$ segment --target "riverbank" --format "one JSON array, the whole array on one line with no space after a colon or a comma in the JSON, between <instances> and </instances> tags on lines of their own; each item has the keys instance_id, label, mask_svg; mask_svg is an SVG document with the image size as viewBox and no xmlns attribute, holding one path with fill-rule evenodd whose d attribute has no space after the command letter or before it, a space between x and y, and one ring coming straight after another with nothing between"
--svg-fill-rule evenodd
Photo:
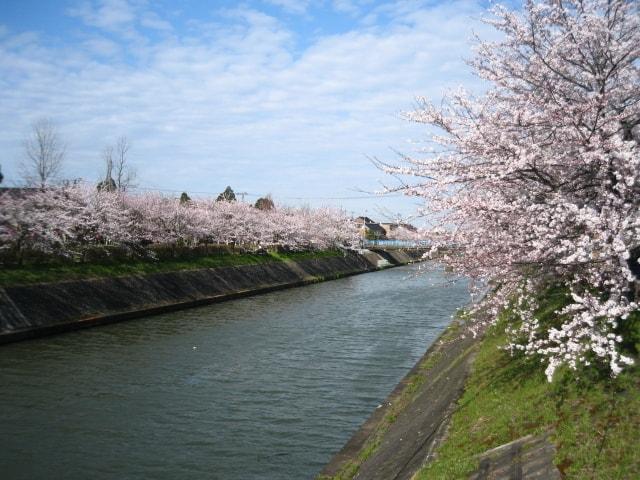
<instances>
[{"instance_id":1,"label":"riverbank","mask_svg":"<svg viewBox=\"0 0 640 480\"><path fill-rule=\"evenodd\" d=\"M542 364L529 358L513 357L503 348L507 342L504 329L509 311L504 311L497 323L475 339L457 318L388 398L323 470L319 479L397 479L432 480L504 478L584 479L640 478L640 460L636 454L640 444L640 369L637 364L613 379L596 371L560 372L552 383L547 382ZM547 307L552 307L555 299L549 298ZM510 477L513 472L521 477Z\"/></svg>"},{"instance_id":2,"label":"riverbank","mask_svg":"<svg viewBox=\"0 0 640 480\"><path fill-rule=\"evenodd\" d=\"M318 480L343 480L355 478L387 480L391 479L410 478L433 452L444 433L450 416L462 392L480 339L464 333L462 320L455 319L393 391L320 473Z\"/></svg>"},{"instance_id":3,"label":"riverbank","mask_svg":"<svg viewBox=\"0 0 640 480\"><path fill-rule=\"evenodd\" d=\"M527 477L526 465L521 465L522 478L569 479L640 479L640 458L637 454L640 444L640 371L636 357L636 365L628 368L615 378L594 369L577 371L565 370L557 372L552 383L548 382L542 364L537 360L520 356L511 356L505 348L507 340L504 330L509 312L505 310L479 343L477 355L463 393L452 416L446 439L438 446L434 460L424 465L415 476L415 480L469 478L476 471L476 478L504 478L499 475L480 476L483 469L491 470L505 459L491 459L491 450L527 439L544 439L544 445L535 452L531 467L547 464L544 475ZM506 466L512 469L516 459Z\"/></svg>"},{"instance_id":4,"label":"riverbank","mask_svg":"<svg viewBox=\"0 0 640 480\"><path fill-rule=\"evenodd\" d=\"M210 268L181 268L169 271L131 275L108 275L51 282L6 284L0 288L0 344L77 329L243 297L372 271L384 267L409 263L416 257L401 251L383 254L367 251L360 253L345 251L339 254L302 256L298 259L285 258Z\"/></svg>"},{"instance_id":5,"label":"riverbank","mask_svg":"<svg viewBox=\"0 0 640 480\"><path fill-rule=\"evenodd\" d=\"M197 254L183 256L153 259L137 258L128 259L106 258L99 262L79 263L70 262L62 263L27 265L21 267L13 266L4 266L0 271L0 287L39 283L50 283L63 281L150 274L190 270L270 263L284 261L296 261L316 258L333 257L338 257L343 255L342 251L338 250L287 252L267 251L260 253L235 252L231 247L217 247L218 251L214 254Z\"/></svg>"}]
</instances>

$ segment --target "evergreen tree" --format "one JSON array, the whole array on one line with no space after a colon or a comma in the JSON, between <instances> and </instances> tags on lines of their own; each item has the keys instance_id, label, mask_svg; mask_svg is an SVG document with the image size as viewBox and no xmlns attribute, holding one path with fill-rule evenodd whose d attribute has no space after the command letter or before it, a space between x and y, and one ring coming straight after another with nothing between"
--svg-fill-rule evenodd
<instances>
[{"instance_id":1,"label":"evergreen tree","mask_svg":"<svg viewBox=\"0 0 640 480\"><path fill-rule=\"evenodd\" d=\"M219 202L221 201L234 202L236 201L236 197L234 192L230 186L227 186L223 192L217 197L216 201Z\"/></svg>"},{"instance_id":2,"label":"evergreen tree","mask_svg":"<svg viewBox=\"0 0 640 480\"><path fill-rule=\"evenodd\" d=\"M265 197L262 197L257 200L254 206L258 209L266 211L271 210L274 208L274 203L269 194Z\"/></svg>"}]
</instances>

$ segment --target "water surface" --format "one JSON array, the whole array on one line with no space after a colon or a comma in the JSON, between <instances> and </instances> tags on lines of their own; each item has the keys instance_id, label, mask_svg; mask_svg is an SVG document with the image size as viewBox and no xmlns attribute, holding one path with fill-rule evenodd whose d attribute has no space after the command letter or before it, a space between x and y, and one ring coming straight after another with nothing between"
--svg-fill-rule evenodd
<instances>
[{"instance_id":1,"label":"water surface","mask_svg":"<svg viewBox=\"0 0 640 480\"><path fill-rule=\"evenodd\" d=\"M6 479L222 479L227 480L312 478L389 393L449 322L451 314L469 298L464 284L447 287L430 285L443 281L439 273L412 278L416 266L402 267L299 288L0 347L0 471Z\"/></svg>"}]
</instances>

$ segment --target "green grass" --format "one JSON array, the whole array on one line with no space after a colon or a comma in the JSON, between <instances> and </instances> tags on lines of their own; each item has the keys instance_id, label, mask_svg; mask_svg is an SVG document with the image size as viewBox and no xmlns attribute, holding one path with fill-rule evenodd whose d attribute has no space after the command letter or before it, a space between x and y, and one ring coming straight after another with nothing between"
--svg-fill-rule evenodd
<instances>
[{"instance_id":1,"label":"green grass","mask_svg":"<svg viewBox=\"0 0 640 480\"><path fill-rule=\"evenodd\" d=\"M530 358L512 357L499 347L506 345L503 320L490 330L481 345L464 393L453 416L447 437L438 450L436 459L414 476L419 480L447 479L465 479L478 465L477 455L487 450L527 435L553 430L552 440L557 448L555 463L566 479L625 479L640 478L640 393L640 367L630 368L614 379L605 376L596 370L582 372L576 376L576 372L558 371L553 383L548 383L540 363ZM551 292L538 315L546 320L552 321L554 306L563 303L562 292L556 290Z\"/></svg>"},{"instance_id":2,"label":"green grass","mask_svg":"<svg viewBox=\"0 0 640 480\"><path fill-rule=\"evenodd\" d=\"M93 278L158 273L163 272L255 264L293 260L302 260L314 258L320 258L343 255L339 250L330 250L314 252L271 252L262 255L254 254L239 254L231 253L212 255L188 259L175 259L158 261L146 260L135 260L110 264L86 264L32 265L23 267L5 268L0 268L0 286L5 286Z\"/></svg>"}]
</instances>

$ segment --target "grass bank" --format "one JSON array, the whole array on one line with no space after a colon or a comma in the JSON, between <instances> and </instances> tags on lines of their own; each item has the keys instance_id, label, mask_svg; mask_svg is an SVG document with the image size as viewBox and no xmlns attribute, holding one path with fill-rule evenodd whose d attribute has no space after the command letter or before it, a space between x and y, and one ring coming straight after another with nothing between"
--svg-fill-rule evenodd
<instances>
[{"instance_id":1,"label":"grass bank","mask_svg":"<svg viewBox=\"0 0 640 480\"><path fill-rule=\"evenodd\" d=\"M557 452L554 462L566 479L640 479L640 369L637 363L614 379L594 369L580 372L558 371L552 383L547 382L542 365L531 358L513 357L502 348L507 342L503 327L509 319L510 311L504 311L497 325L489 329L481 344L463 395L452 418L447 436L436 452L436 459L420 470L414 478L420 480L467 478L479 465L478 454L526 435L552 431L551 441L556 445ZM539 313L543 320L549 320L558 304L564 301L558 291L550 293Z\"/></svg>"},{"instance_id":2,"label":"grass bank","mask_svg":"<svg viewBox=\"0 0 640 480\"><path fill-rule=\"evenodd\" d=\"M230 252L184 259L119 261L112 263L86 263L42 265L31 265L20 267L10 267L0 268L0 286L5 286L95 278L157 273L254 264L292 260L303 260L315 258L322 258L343 255L340 250L328 250L326 251L298 252L270 252L262 254L234 253Z\"/></svg>"}]
</instances>

